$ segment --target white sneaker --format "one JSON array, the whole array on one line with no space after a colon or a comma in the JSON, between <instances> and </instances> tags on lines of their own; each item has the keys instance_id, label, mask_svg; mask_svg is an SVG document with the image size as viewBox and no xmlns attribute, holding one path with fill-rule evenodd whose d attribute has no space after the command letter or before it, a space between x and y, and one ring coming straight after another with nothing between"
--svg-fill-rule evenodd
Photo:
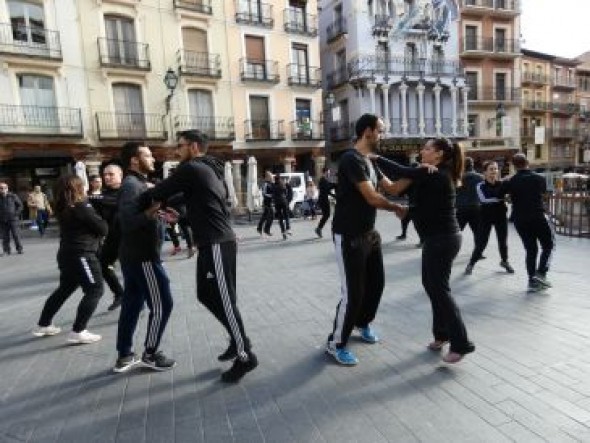
<instances>
[{"instance_id":1,"label":"white sneaker","mask_svg":"<svg viewBox=\"0 0 590 443\"><path fill-rule=\"evenodd\" d=\"M77 333L73 331L70 332L67 339L67 342L73 344L89 344L97 342L102 339L101 335L91 333L87 330L80 331L82 332Z\"/></svg>"},{"instance_id":2,"label":"white sneaker","mask_svg":"<svg viewBox=\"0 0 590 443\"><path fill-rule=\"evenodd\" d=\"M61 328L53 325L43 327L41 326L36 327L32 332L34 336L39 337L48 336L52 336L57 334L61 332Z\"/></svg>"}]
</instances>

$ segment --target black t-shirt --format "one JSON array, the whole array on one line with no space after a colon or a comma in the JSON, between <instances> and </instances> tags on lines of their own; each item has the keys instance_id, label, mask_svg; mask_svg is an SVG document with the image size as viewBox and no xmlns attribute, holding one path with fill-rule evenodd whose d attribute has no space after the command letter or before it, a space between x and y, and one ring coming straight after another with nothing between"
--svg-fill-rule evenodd
<instances>
[{"instance_id":1,"label":"black t-shirt","mask_svg":"<svg viewBox=\"0 0 590 443\"><path fill-rule=\"evenodd\" d=\"M333 221L333 232L337 234L356 236L373 230L376 216L376 208L369 204L358 189L358 184L365 181L371 181L376 188L383 175L375 165L355 149L350 149L341 156L338 171L338 185L336 189L336 197L337 201Z\"/></svg>"}]
</instances>

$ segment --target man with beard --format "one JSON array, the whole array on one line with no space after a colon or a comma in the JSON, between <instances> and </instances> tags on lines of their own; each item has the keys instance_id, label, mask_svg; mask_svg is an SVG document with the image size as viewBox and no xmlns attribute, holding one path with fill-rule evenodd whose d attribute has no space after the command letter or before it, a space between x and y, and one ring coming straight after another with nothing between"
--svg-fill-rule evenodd
<instances>
[{"instance_id":1,"label":"man with beard","mask_svg":"<svg viewBox=\"0 0 590 443\"><path fill-rule=\"evenodd\" d=\"M374 228L377 208L395 212L401 219L406 209L398 204L391 202L376 190L378 185L390 190L396 186L377 169L368 156L378 148L381 135L384 131L383 121L374 114L364 114L356 123L355 131L357 138L356 144L341 156L338 171L338 186L335 193L337 199L333 221L333 232L336 256L341 280L341 299L337 307L333 330L329 337L326 350L339 363L345 365L354 365L358 363L358 359L346 346L353 329L358 328L361 337L365 342L373 344L379 340L370 325L376 315L384 286L384 271L380 235Z\"/></svg>"},{"instance_id":2,"label":"man with beard","mask_svg":"<svg viewBox=\"0 0 590 443\"><path fill-rule=\"evenodd\" d=\"M237 382L248 372L254 369L258 364L256 356L251 350L250 342L246 335L240 313L237 306L236 289L236 265L237 247L236 236L231 227L228 205L228 190L224 178L224 166L222 162L207 155L208 141L205 135L196 130L180 131L176 153L181 162L173 174L142 195L140 202L142 208L164 201L173 195L182 192L186 200L188 216L194 236L194 241L198 249L197 270L197 298L217 319L226 329L231 338L229 348L217 358L221 361L234 360L232 368L222 373L221 379L225 382Z\"/></svg>"},{"instance_id":3,"label":"man with beard","mask_svg":"<svg viewBox=\"0 0 590 443\"><path fill-rule=\"evenodd\" d=\"M122 170L120 166L116 164L108 164L103 171L104 186L100 194L89 195L89 201L100 216L107 222L109 227L107 236L104 240L99 255L103 276L104 279L113 294L113 301L107 309L110 311L117 309L121 304L123 293L123 288L114 270L113 266L118 257L118 252L120 241L120 228L117 207L119 191L122 181Z\"/></svg>"}]
</instances>

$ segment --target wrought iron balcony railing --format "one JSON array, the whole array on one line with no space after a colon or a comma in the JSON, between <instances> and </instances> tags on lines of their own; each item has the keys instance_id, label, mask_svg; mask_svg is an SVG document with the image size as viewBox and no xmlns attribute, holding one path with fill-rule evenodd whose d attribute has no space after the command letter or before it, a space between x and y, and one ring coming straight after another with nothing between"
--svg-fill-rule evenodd
<instances>
[{"instance_id":1,"label":"wrought iron balcony railing","mask_svg":"<svg viewBox=\"0 0 590 443\"><path fill-rule=\"evenodd\" d=\"M215 78L221 78L222 74L220 58L219 54L204 53L186 50L177 50L177 61L180 69L180 73L184 75L190 75Z\"/></svg>"},{"instance_id":2,"label":"wrought iron balcony railing","mask_svg":"<svg viewBox=\"0 0 590 443\"><path fill-rule=\"evenodd\" d=\"M0 53L17 55L25 57L33 57L62 60L62 52L59 32L44 29L39 27L15 26L11 24L0 24Z\"/></svg>"},{"instance_id":3,"label":"wrought iron balcony railing","mask_svg":"<svg viewBox=\"0 0 590 443\"><path fill-rule=\"evenodd\" d=\"M340 18L335 21L329 25L326 29L327 34L327 38L328 44L336 40L340 37L347 33L347 28L346 19Z\"/></svg>"},{"instance_id":4,"label":"wrought iron balcony railing","mask_svg":"<svg viewBox=\"0 0 590 443\"><path fill-rule=\"evenodd\" d=\"M291 139L300 141L303 140L324 140L324 133L323 128L324 124L322 121L308 120L296 120L291 122Z\"/></svg>"},{"instance_id":5,"label":"wrought iron balcony railing","mask_svg":"<svg viewBox=\"0 0 590 443\"><path fill-rule=\"evenodd\" d=\"M243 58L240 61L240 76L243 81L257 81L262 82L279 83L280 77L278 70L278 62L269 60L259 60Z\"/></svg>"},{"instance_id":6,"label":"wrought iron balcony railing","mask_svg":"<svg viewBox=\"0 0 590 443\"><path fill-rule=\"evenodd\" d=\"M348 82L349 76L348 70L345 66L337 68L334 72L328 73L326 78L327 82L327 88L332 89L336 88Z\"/></svg>"},{"instance_id":7,"label":"wrought iron balcony railing","mask_svg":"<svg viewBox=\"0 0 590 443\"><path fill-rule=\"evenodd\" d=\"M552 138L576 138L580 132L576 129L572 128L568 128L552 127L554 128L550 128L550 134Z\"/></svg>"},{"instance_id":8,"label":"wrought iron balcony railing","mask_svg":"<svg viewBox=\"0 0 590 443\"><path fill-rule=\"evenodd\" d=\"M108 67L131 68L129 69L151 70L151 64L149 54L149 45L147 44L130 41L102 38L98 38L98 45L100 61L101 66Z\"/></svg>"},{"instance_id":9,"label":"wrought iron balcony railing","mask_svg":"<svg viewBox=\"0 0 590 443\"><path fill-rule=\"evenodd\" d=\"M473 101L483 101L506 102L521 102L521 92L520 88L473 88L472 86L468 93L468 100Z\"/></svg>"},{"instance_id":10,"label":"wrought iron balcony railing","mask_svg":"<svg viewBox=\"0 0 590 443\"><path fill-rule=\"evenodd\" d=\"M387 15L374 15L374 23L372 29L374 35L386 35L390 32L393 27L394 22L394 18Z\"/></svg>"},{"instance_id":11,"label":"wrought iron balcony railing","mask_svg":"<svg viewBox=\"0 0 590 443\"><path fill-rule=\"evenodd\" d=\"M212 141L229 141L235 139L234 117L223 117L209 116L209 117L185 115L175 116L175 130L191 130L195 129L200 131L206 135Z\"/></svg>"},{"instance_id":12,"label":"wrought iron balcony railing","mask_svg":"<svg viewBox=\"0 0 590 443\"><path fill-rule=\"evenodd\" d=\"M282 120L246 120L244 123L246 141L280 141L285 140L284 121Z\"/></svg>"},{"instance_id":13,"label":"wrought iron balcony railing","mask_svg":"<svg viewBox=\"0 0 590 443\"><path fill-rule=\"evenodd\" d=\"M523 109L529 111L543 111L541 112L548 111L550 108L550 104L546 102L542 101L532 100L527 100L523 101Z\"/></svg>"},{"instance_id":14,"label":"wrought iron balcony railing","mask_svg":"<svg viewBox=\"0 0 590 443\"><path fill-rule=\"evenodd\" d=\"M212 15L212 11L211 0L174 0L174 9L182 9L190 11L197 12L209 15Z\"/></svg>"},{"instance_id":15,"label":"wrought iron balcony railing","mask_svg":"<svg viewBox=\"0 0 590 443\"><path fill-rule=\"evenodd\" d=\"M560 102L552 102L548 103L550 111L558 113L569 114L574 114L580 111L580 105L574 103Z\"/></svg>"},{"instance_id":16,"label":"wrought iron balcony railing","mask_svg":"<svg viewBox=\"0 0 590 443\"><path fill-rule=\"evenodd\" d=\"M284 29L286 32L314 37L317 36L318 29L317 20L317 16L304 13L302 9L298 8L288 8L284 10Z\"/></svg>"},{"instance_id":17,"label":"wrought iron balcony railing","mask_svg":"<svg viewBox=\"0 0 590 443\"><path fill-rule=\"evenodd\" d=\"M519 4L518 0L463 0L463 8L483 8L496 10L501 11L519 12Z\"/></svg>"},{"instance_id":18,"label":"wrought iron balcony railing","mask_svg":"<svg viewBox=\"0 0 590 443\"><path fill-rule=\"evenodd\" d=\"M330 140L335 142L344 141L348 141L352 139L354 134L354 122L350 122L344 121L346 122L341 122L337 124L332 125L329 129L330 135Z\"/></svg>"},{"instance_id":19,"label":"wrought iron balcony railing","mask_svg":"<svg viewBox=\"0 0 590 443\"><path fill-rule=\"evenodd\" d=\"M576 88L577 84L576 78L574 77L558 76L553 76L552 79L552 86L556 87L573 88L571 89Z\"/></svg>"},{"instance_id":20,"label":"wrought iron balcony railing","mask_svg":"<svg viewBox=\"0 0 590 443\"><path fill-rule=\"evenodd\" d=\"M124 113L96 112L96 120L98 136L99 140L118 139L124 140L135 139L141 139L164 140L167 138L167 133L164 128L163 115L156 114L134 113Z\"/></svg>"},{"instance_id":21,"label":"wrought iron balcony railing","mask_svg":"<svg viewBox=\"0 0 590 443\"><path fill-rule=\"evenodd\" d=\"M21 106L0 104L0 134L7 134L33 136L33 135L56 136L82 137L83 133L81 115L81 110L76 108L45 107L39 106Z\"/></svg>"},{"instance_id":22,"label":"wrought iron balcony railing","mask_svg":"<svg viewBox=\"0 0 590 443\"><path fill-rule=\"evenodd\" d=\"M239 23L270 28L274 27L273 8L272 4L259 3L255 0L251 0L249 1L242 1L238 2L238 10L235 17L237 23Z\"/></svg>"},{"instance_id":23,"label":"wrought iron balcony railing","mask_svg":"<svg viewBox=\"0 0 590 443\"><path fill-rule=\"evenodd\" d=\"M522 75L521 82L524 83L532 83L545 84L549 83L549 78L547 75L538 73L528 72L524 71Z\"/></svg>"},{"instance_id":24,"label":"wrought iron balcony railing","mask_svg":"<svg viewBox=\"0 0 590 443\"><path fill-rule=\"evenodd\" d=\"M403 57L384 57L372 55L367 55L354 58L348 64L348 69L351 79L362 78L371 78L377 75L388 75L412 77L454 77L463 75L463 69L460 61L456 60L426 59L419 59Z\"/></svg>"},{"instance_id":25,"label":"wrought iron balcony railing","mask_svg":"<svg viewBox=\"0 0 590 443\"><path fill-rule=\"evenodd\" d=\"M321 68L292 63L287 65L288 84L294 86L300 86L314 88L321 88Z\"/></svg>"},{"instance_id":26,"label":"wrought iron balcony railing","mask_svg":"<svg viewBox=\"0 0 590 443\"><path fill-rule=\"evenodd\" d=\"M505 38L501 39L490 37L464 37L461 42L461 52L483 52L497 54L515 55L520 53L520 41L515 39L507 39Z\"/></svg>"}]
</instances>

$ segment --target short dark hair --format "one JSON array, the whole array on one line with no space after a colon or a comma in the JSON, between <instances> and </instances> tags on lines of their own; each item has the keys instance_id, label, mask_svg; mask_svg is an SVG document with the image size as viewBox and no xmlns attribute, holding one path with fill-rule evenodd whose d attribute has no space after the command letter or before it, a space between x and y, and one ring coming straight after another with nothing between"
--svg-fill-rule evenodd
<instances>
[{"instance_id":1,"label":"short dark hair","mask_svg":"<svg viewBox=\"0 0 590 443\"><path fill-rule=\"evenodd\" d=\"M465 171L469 171L473 170L474 166L474 162L472 157L467 157L467 155L464 159L464 167Z\"/></svg>"},{"instance_id":2,"label":"short dark hair","mask_svg":"<svg viewBox=\"0 0 590 443\"><path fill-rule=\"evenodd\" d=\"M94 174L95 175L92 175L89 177L89 181L93 181L97 179L98 179L102 178L98 175Z\"/></svg>"},{"instance_id":3,"label":"short dark hair","mask_svg":"<svg viewBox=\"0 0 590 443\"><path fill-rule=\"evenodd\" d=\"M121 150L120 158L123 169L125 170L129 169L131 158L138 156L139 147L144 146L144 143L137 141L129 141L124 144Z\"/></svg>"},{"instance_id":4,"label":"short dark hair","mask_svg":"<svg viewBox=\"0 0 590 443\"><path fill-rule=\"evenodd\" d=\"M488 160L484 161L484 162L482 166L484 172L487 171L488 167L492 164L496 164L498 163L494 160Z\"/></svg>"},{"instance_id":5,"label":"short dark hair","mask_svg":"<svg viewBox=\"0 0 590 443\"><path fill-rule=\"evenodd\" d=\"M518 153L513 156L512 161L513 164L516 169L525 169L528 165L528 161L527 157L523 154L522 153Z\"/></svg>"},{"instance_id":6,"label":"short dark hair","mask_svg":"<svg viewBox=\"0 0 590 443\"><path fill-rule=\"evenodd\" d=\"M203 153L207 153L208 149L208 145L209 139L207 135L198 130L187 130L178 132L177 138L180 139L181 137L191 142L199 144L199 150Z\"/></svg>"},{"instance_id":7,"label":"short dark hair","mask_svg":"<svg viewBox=\"0 0 590 443\"><path fill-rule=\"evenodd\" d=\"M378 115L366 113L361 116L357 121L355 125L355 134L358 139L362 138L363 135L366 129L370 128L371 130L375 130L379 119Z\"/></svg>"}]
</instances>

